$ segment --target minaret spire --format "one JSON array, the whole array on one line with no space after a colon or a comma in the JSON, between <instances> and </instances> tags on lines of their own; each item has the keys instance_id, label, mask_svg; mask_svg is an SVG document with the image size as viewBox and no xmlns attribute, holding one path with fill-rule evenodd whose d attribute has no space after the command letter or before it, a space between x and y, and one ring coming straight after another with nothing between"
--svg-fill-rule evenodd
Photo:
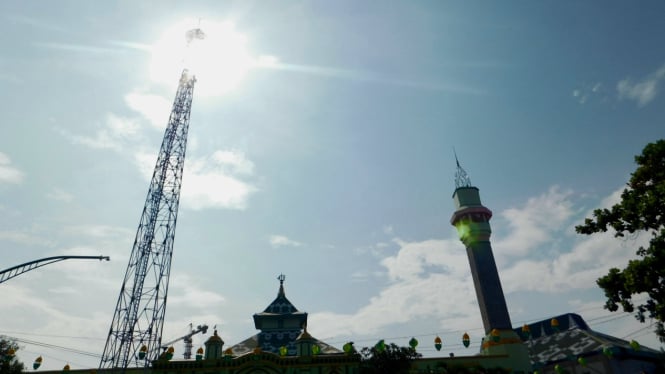
<instances>
[{"instance_id":1,"label":"minaret spire","mask_svg":"<svg viewBox=\"0 0 665 374\"><path fill-rule=\"evenodd\" d=\"M468 175L464 169L462 168L460 164L455 150L454 151L453 149L457 168L455 175L455 184L456 188L466 187L470 187L472 186L471 181Z\"/></svg>"}]
</instances>

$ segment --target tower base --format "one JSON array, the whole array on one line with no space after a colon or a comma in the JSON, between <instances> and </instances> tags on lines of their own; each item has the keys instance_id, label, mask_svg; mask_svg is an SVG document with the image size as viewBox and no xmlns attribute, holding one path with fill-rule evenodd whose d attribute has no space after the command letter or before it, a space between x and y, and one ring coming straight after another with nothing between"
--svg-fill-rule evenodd
<instances>
[{"instance_id":1,"label":"tower base","mask_svg":"<svg viewBox=\"0 0 665 374\"><path fill-rule=\"evenodd\" d=\"M509 368L514 373L528 373L532 372L532 368L528 349L519 336L512 330L495 330L491 331L484 337L481 349L481 355L504 355L509 357L508 362Z\"/></svg>"}]
</instances>

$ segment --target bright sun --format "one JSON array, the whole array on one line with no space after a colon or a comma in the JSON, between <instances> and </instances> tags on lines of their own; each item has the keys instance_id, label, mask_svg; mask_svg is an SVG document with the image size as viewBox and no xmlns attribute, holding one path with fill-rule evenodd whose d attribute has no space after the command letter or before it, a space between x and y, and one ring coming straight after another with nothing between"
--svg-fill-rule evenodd
<instances>
[{"instance_id":1,"label":"bright sun","mask_svg":"<svg viewBox=\"0 0 665 374\"><path fill-rule=\"evenodd\" d=\"M171 85L177 84L179 76L183 68L187 68L197 76L197 82L195 90L198 95L215 95L222 94L231 90L237 86L254 63L248 52L246 46L246 38L241 33L237 32L231 23L216 23L207 21L200 23L186 20L166 31L158 42L152 46L152 61L150 67L150 75L154 81ZM188 47L185 36L187 31L199 27L205 34L205 38L201 40L194 40Z\"/></svg>"}]
</instances>

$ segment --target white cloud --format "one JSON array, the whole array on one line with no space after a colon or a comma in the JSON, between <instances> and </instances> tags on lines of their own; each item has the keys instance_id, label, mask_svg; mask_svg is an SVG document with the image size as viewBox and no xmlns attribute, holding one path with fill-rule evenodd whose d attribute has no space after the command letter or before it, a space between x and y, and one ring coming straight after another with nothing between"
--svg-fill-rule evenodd
<instances>
[{"instance_id":1,"label":"white cloud","mask_svg":"<svg viewBox=\"0 0 665 374\"><path fill-rule=\"evenodd\" d=\"M254 164L242 153L231 151L223 151L219 150L207 157L189 157L185 161L181 198L182 207L197 210L213 208L245 210L249 197L258 189L246 179L253 176ZM137 152L135 156L135 161L142 175L148 180L152 177L157 153Z\"/></svg>"},{"instance_id":2,"label":"white cloud","mask_svg":"<svg viewBox=\"0 0 665 374\"><path fill-rule=\"evenodd\" d=\"M627 99L636 101L640 107L644 106L651 102L656 96L658 92L658 87L662 80L665 79L665 65L659 68L659 69L642 80L634 83L629 77L618 82L617 87L618 94L620 99Z\"/></svg>"},{"instance_id":3,"label":"white cloud","mask_svg":"<svg viewBox=\"0 0 665 374\"><path fill-rule=\"evenodd\" d=\"M9 157L4 153L0 152L0 183L11 183L16 184L21 183L24 177L24 173L11 165L11 161Z\"/></svg>"},{"instance_id":4,"label":"white cloud","mask_svg":"<svg viewBox=\"0 0 665 374\"><path fill-rule=\"evenodd\" d=\"M186 273L179 273L171 276L170 280L169 295L169 305L178 305L190 307L194 307L201 310L205 310L217 306L225 300L224 296L215 292L206 290L201 283L203 283L194 276Z\"/></svg>"},{"instance_id":5,"label":"white cloud","mask_svg":"<svg viewBox=\"0 0 665 374\"><path fill-rule=\"evenodd\" d=\"M57 188L53 188L50 192L47 193L46 197L53 200L65 202L69 202L73 201L74 197L73 195L61 189Z\"/></svg>"},{"instance_id":6,"label":"white cloud","mask_svg":"<svg viewBox=\"0 0 665 374\"><path fill-rule=\"evenodd\" d=\"M271 235L269 239L270 244L273 248L277 248L286 246L295 247L301 247L303 244L300 242L294 240L282 235Z\"/></svg>"},{"instance_id":7,"label":"white cloud","mask_svg":"<svg viewBox=\"0 0 665 374\"><path fill-rule=\"evenodd\" d=\"M182 196L182 202L184 206L195 210L210 208L222 208L244 210L249 198L258 189L253 185L240 177L250 177L253 173L253 163L242 154L229 151L219 151L208 157L191 159L186 162L183 179Z\"/></svg>"},{"instance_id":8,"label":"white cloud","mask_svg":"<svg viewBox=\"0 0 665 374\"><path fill-rule=\"evenodd\" d=\"M235 174L244 175L252 175L254 171L254 164L249 160L245 157L243 153L231 151L217 151L212 154L212 159L220 165L227 167L229 171Z\"/></svg>"},{"instance_id":9,"label":"white cloud","mask_svg":"<svg viewBox=\"0 0 665 374\"><path fill-rule=\"evenodd\" d=\"M165 98L159 95L143 94L133 92L125 96L125 102L130 108L144 116L155 129L165 129L168 121L171 110L171 103Z\"/></svg>"},{"instance_id":10,"label":"white cloud","mask_svg":"<svg viewBox=\"0 0 665 374\"><path fill-rule=\"evenodd\" d=\"M562 201L556 204L543 204L541 210L549 205L548 211L553 212L556 205L565 207L544 221L535 221L530 224L519 218L509 223L514 232L509 236L516 244L525 240L524 247L531 247L530 243L535 240L540 242L532 248L537 251L551 253L549 257L534 255L511 264L500 274L506 291L511 292L523 290L547 292L560 292L583 288L594 288L596 279L605 274L612 267L623 267L629 259L634 258L636 249L648 242L648 235L636 235L623 239L615 238L612 230L587 236L583 235L572 236L569 250L555 251L553 235L561 237L568 231L573 232L572 225L583 223L583 219L572 215L571 204L567 195L555 195L551 202ZM600 201L600 208L610 207L619 201L622 187ZM531 236L527 233L520 233L523 229L531 233L534 224L550 226L549 233ZM506 219L514 219L514 216L506 215ZM524 251L524 256L534 252ZM591 215L590 211L585 214L586 218Z\"/></svg>"},{"instance_id":11,"label":"white cloud","mask_svg":"<svg viewBox=\"0 0 665 374\"><path fill-rule=\"evenodd\" d=\"M506 255L525 255L531 250L551 240L555 232L561 229L574 213L570 199L572 191L561 191L558 186L553 186L543 195L528 199L523 207L507 209L501 213L502 217L508 221L511 231L509 235L504 237L498 237L494 242L495 254Z\"/></svg>"},{"instance_id":12,"label":"white cloud","mask_svg":"<svg viewBox=\"0 0 665 374\"><path fill-rule=\"evenodd\" d=\"M53 240L44 238L32 230L14 230L12 231L8 230L6 231L0 231L0 241L7 241L19 244L32 246L34 245L47 247L51 247L55 244Z\"/></svg>"},{"instance_id":13,"label":"white cloud","mask_svg":"<svg viewBox=\"0 0 665 374\"><path fill-rule=\"evenodd\" d=\"M431 328L441 328L445 326L473 326L478 324L479 312L465 250L459 240L430 240L419 242L407 242L395 239L400 248L397 254L384 258L380 263L386 268L390 283L376 296L370 298L369 303L351 314L324 312L310 314L311 329L317 336L347 336L373 334L392 325L417 320L427 320ZM357 278L364 279L363 275L357 273Z\"/></svg>"},{"instance_id":14,"label":"white cloud","mask_svg":"<svg viewBox=\"0 0 665 374\"><path fill-rule=\"evenodd\" d=\"M79 144L96 149L109 149L117 151L122 151L126 146L128 141L135 139L137 132L138 134L139 125L134 119L121 117L108 113L106 117L104 124L99 127L96 133L92 136L73 134L65 129L59 128L57 129L62 135L70 140L74 144Z\"/></svg>"}]
</instances>

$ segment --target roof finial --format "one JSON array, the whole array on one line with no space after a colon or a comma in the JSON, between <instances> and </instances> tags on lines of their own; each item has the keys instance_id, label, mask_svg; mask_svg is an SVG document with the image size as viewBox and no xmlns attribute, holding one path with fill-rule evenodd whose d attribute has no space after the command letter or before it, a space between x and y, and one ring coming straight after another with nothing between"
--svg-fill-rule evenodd
<instances>
[{"instance_id":1,"label":"roof finial","mask_svg":"<svg viewBox=\"0 0 665 374\"><path fill-rule=\"evenodd\" d=\"M283 285L285 278L286 278L284 274L280 274L277 278L280 282L280 286L278 296L280 295L284 296L285 294L284 290Z\"/></svg>"},{"instance_id":2,"label":"roof finial","mask_svg":"<svg viewBox=\"0 0 665 374\"><path fill-rule=\"evenodd\" d=\"M455 175L455 187L458 188L467 187L471 187L471 182L469 177L465 170L462 168L457 157L455 149L454 150L453 148L455 157L457 169Z\"/></svg>"}]
</instances>

